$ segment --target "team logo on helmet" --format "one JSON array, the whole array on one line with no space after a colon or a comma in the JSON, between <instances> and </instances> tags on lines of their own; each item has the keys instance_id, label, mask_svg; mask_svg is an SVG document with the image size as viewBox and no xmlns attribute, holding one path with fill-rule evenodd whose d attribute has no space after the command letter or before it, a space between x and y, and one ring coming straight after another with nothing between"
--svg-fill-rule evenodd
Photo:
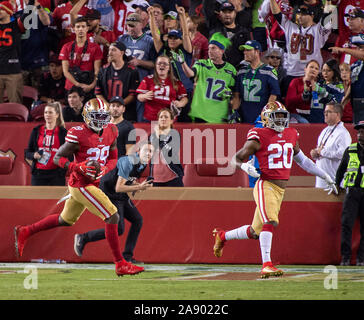
<instances>
[{"instance_id":1,"label":"team logo on helmet","mask_svg":"<svg viewBox=\"0 0 364 320\"><path fill-rule=\"evenodd\" d=\"M88 126L90 128L97 132L102 130L109 122L111 117L110 116L109 107L107 103L101 99L95 98L88 101L84 106L82 114L85 122Z\"/></svg>"},{"instance_id":2,"label":"team logo on helmet","mask_svg":"<svg viewBox=\"0 0 364 320\"><path fill-rule=\"evenodd\" d=\"M273 101L275 102L268 102L263 109L261 113L261 119L264 126L272 129L278 132L282 132L284 129L288 127L289 123L289 113L283 104L277 101Z\"/></svg>"}]
</instances>

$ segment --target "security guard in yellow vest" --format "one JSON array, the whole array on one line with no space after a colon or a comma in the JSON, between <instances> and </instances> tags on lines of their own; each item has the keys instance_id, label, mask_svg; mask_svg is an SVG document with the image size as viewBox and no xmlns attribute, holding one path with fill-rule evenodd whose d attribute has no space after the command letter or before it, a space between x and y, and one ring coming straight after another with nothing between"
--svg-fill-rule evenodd
<instances>
[{"instance_id":1,"label":"security guard in yellow vest","mask_svg":"<svg viewBox=\"0 0 364 320\"><path fill-rule=\"evenodd\" d=\"M347 266L350 265L352 249L351 250L352 234L352 229L357 218L359 215L360 227L360 232L361 238L357 254L356 265L360 266L364 266L364 120L362 120L353 127L357 130L357 138L358 142L350 145L345 151L343 157L336 174L336 184L339 186L343 179L343 185L346 190L346 193L343 204L341 227L342 225L341 238L341 257L342 255L341 265Z\"/></svg>"}]
</instances>

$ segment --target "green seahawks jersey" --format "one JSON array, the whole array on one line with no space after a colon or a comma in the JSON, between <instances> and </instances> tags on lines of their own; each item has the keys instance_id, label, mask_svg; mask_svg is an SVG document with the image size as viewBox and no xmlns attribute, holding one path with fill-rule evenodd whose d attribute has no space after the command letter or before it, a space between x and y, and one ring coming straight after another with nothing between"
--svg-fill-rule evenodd
<instances>
[{"instance_id":1,"label":"green seahawks jersey","mask_svg":"<svg viewBox=\"0 0 364 320\"><path fill-rule=\"evenodd\" d=\"M228 99L224 99L224 91L233 89L235 84L236 70L234 66L227 62L226 61L222 68L218 69L210 59L202 59L195 62L193 68L195 72L195 78L196 84L191 105L191 110L189 114L193 121L195 118L199 118L209 123L222 123L227 119L228 113Z\"/></svg>"}]
</instances>

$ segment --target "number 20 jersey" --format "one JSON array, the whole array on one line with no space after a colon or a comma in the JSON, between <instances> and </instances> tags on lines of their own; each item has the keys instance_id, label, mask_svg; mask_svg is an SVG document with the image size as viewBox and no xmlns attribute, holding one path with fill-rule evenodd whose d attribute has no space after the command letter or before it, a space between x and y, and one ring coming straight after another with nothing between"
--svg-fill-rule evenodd
<instances>
[{"instance_id":1,"label":"number 20 jersey","mask_svg":"<svg viewBox=\"0 0 364 320\"><path fill-rule=\"evenodd\" d=\"M260 149L255 154L258 160L261 173L261 179L266 180L275 180L280 179L285 180L289 179L293 160L294 148L299 138L299 134L295 128L287 128L282 132L280 133L272 129L264 127L266 128L254 128L250 129L247 135L247 140L257 140L260 144Z\"/></svg>"},{"instance_id":2,"label":"number 20 jersey","mask_svg":"<svg viewBox=\"0 0 364 320\"><path fill-rule=\"evenodd\" d=\"M87 160L95 160L99 161L101 165L105 165L109 155L110 147L118 137L118 130L115 125L109 123L103 130L101 136L90 129L84 124L70 128L67 133L66 142L79 144L79 150L74 154L76 164ZM98 186L99 182L92 181L84 176L73 171L70 176L68 184L72 187L83 187L92 184Z\"/></svg>"}]
</instances>

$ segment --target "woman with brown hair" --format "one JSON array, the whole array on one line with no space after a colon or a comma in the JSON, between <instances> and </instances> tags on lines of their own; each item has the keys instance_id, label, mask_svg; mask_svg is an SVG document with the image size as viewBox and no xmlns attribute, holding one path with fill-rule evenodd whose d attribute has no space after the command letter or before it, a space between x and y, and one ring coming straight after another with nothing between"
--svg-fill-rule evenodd
<instances>
[{"instance_id":1,"label":"woman with brown hair","mask_svg":"<svg viewBox=\"0 0 364 320\"><path fill-rule=\"evenodd\" d=\"M137 96L138 100L144 103L144 121L147 122L156 121L158 113L162 108L170 108L171 104L178 108L183 108L188 102L186 91L181 81L174 78L170 60L166 55L162 55L157 58L154 69L154 74L144 78L137 89Z\"/></svg>"},{"instance_id":2,"label":"woman with brown hair","mask_svg":"<svg viewBox=\"0 0 364 320\"><path fill-rule=\"evenodd\" d=\"M64 122L62 112L62 105L58 102L53 102L47 104L44 110L44 117L45 123L37 126L32 130L29 141L28 147L25 151L25 158L32 162L31 179L31 185L35 186L46 185L56 185L61 186L65 185L65 181L66 171L53 163L53 159L60 146L65 142L65 138L67 131Z\"/></svg>"},{"instance_id":3,"label":"woman with brown hair","mask_svg":"<svg viewBox=\"0 0 364 320\"><path fill-rule=\"evenodd\" d=\"M180 162L180 135L178 131L173 128L174 115L169 108L163 108L158 113L158 124L154 129L154 131L150 138L150 140L155 149L154 156L152 160L150 174L153 178L153 185L160 187L183 187L183 177L184 173L183 168Z\"/></svg>"},{"instance_id":4,"label":"woman with brown hair","mask_svg":"<svg viewBox=\"0 0 364 320\"><path fill-rule=\"evenodd\" d=\"M350 99L351 83L351 69L349 64L345 63L341 63L339 66L340 73L340 77L343 83L344 89L344 96L341 102L343 106L344 110L343 111L342 121L345 123L352 123L353 121L353 111Z\"/></svg>"},{"instance_id":5,"label":"woman with brown hair","mask_svg":"<svg viewBox=\"0 0 364 320\"><path fill-rule=\"evenodd\" d=\"M286 107L290 114L291 120L295 121L299 123L309 123L311 108L311 99L305 99L305 94L311 92L315 89L320 71L320 64L315 60L310 60L306 65L304 72L304 76L293 79L290 83L285 100Z\"/></svg>"}]
</instances>

